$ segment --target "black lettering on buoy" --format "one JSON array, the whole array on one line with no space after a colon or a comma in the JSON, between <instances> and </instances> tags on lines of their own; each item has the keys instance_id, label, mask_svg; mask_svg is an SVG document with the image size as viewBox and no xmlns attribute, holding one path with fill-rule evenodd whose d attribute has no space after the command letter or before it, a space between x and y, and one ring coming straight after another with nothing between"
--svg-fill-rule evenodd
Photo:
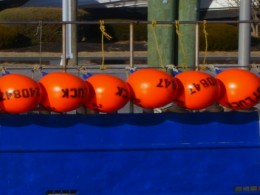
<instances>
[{"instance_id":1,"label":"black lettering on buoy","mask_svg":"<svg viewBox=\"0 0 260 195\"><path fill-rule=\"evenodd\" d=\"M36 90L35 90L31 88L29 88L31 98L32 97L34 97L36 93Z\"/></svg>"},{"instance_id":2,"label":"black lettering on buoy","mask_svg":"<svg viewBox=\"0 0 260 195\"><path fill-rule=\"evenodd\" d=\"M167 79L160 79L158 84L155 86L162 88L168 88L172 83L172 81Z\"/></svg>"},{"instance_id":3,"label":"black lettering on buoy","mask_svg":"<svg viewBox=\"0 0 260 195\"><path fill-rule=\"evenodd\" d=\"M254 100L250 97L245 98L246 102L247 100L250 101L252 103L256 101Z\"/></svg>"},{"instance_id":4,"label":"black lettering on buoy","mask_svg":"<svg viewBox=\"0 0 260 195\"><path fill-rule=\"evenodd\" d=\"M69 98L69 90L67 89L62 89L63 95L62 97L65 98Z\"/></svg>"},{"instance_id":5,"label":"black lettering on buoy","mask_svg":"<svg viewBox=\"0 0 260 195\"><path fill-rule=\"evenodd\" d=\"M5 94L7 98L7 100L10 100L11 96L12 98L12 93L11 93L7 91L6 90Z\"/></svg>"},{"instance_id":6,"label":"black lettering on buoy","mask_svg":"<svg viewBox=\"0 0 260 195\"><path fill-rule=\"evenodd\" d=\"M124 92L122 96L123 98L128 99L128 93L127 89L124 88Z\"/></svg>"},{"instance_id":7,"label":"black lettering on buoy","mask_svg":"<svg viewBox=\"0 0 260 195\"><path fill-rule=\"evenodd\" d=\"M171 84L172 82L167 79L164 79L165 84L165 88L168 88Z\"/></svg>"},{"instance_id":8,"label":"black lettering on buoy","mask_svg":"<svg viewBox=\"0 0 260 195\"><path fill-rule=\"evenodd\" d=\"M85 91L87 89L83 88L78 88L78 97L84 97Z\"/></svg>"},{"instance_id":9,"label":"black lettering on buoy","mask_svg":"<svg viewBox=\"0 0 260 195\"><path fill-rule=\"evenodd\" d=\"M260 94L259 94L256 92L254 92L253 95L255 96L255 100L258 101L260 98Z\"/></svg>"},{"instance_id":10,"label":"black lettering on buoy","mask_svg":"<svg viewBox=\"0 0 260 195\"><path fill-rule=\"evenodd\" d=\"M22 89L22 97L25 98L29 98L30 96L29 90L27 89Z\"/></svg>"},{"instance_id":11,"label":"black lettering on buoy","mask_svg":"<svg viewBox=\"0 0 260 195\"><path fill-rule=\"evenodd\" d=\"M258 87L256 92L253 93L254 97L255 97L255 101L259 101L260 99L260 87Z\"/></svg>"},{"instance_id":12,"label":"black lettering on buoy","mask_svg":"<svg viewBox=\"0 0 260 195\"><path fill-rule=\"evenodd\" d=\"M212 86L215 86L217 84L216 79L212 77L209 77L206 79L208 83Z\"/></svg>"},{"instance_id":13,"label":"black lettering on buoy","mask_svg":"<svg viewBox=\"0 0 260 195\"><path fill-rule=\"evenodd\" d=\"M193 83L193 86L197 89L195 90L200 91L200 84Z\"/></svg>"},{"instance_id":14,"label":"black lettering on buoy","mask_svg":"<svg viewBox=\"0 0 260 195\"><path fill-rule=\"evenodd\" d=\"M63 92L63 96L61 97L66 98L77 98L84 97L85 89L83 88L68 88L60 90Z\"/></svg>"},{"instance_id":15,"label":"black lettering on buoy","mask_svg":"<svg viewBox=\"0 0 260 195\"><path fill-rule=\"evenodd\" d=\"M197 92L195 91L194 91L192 87L189 87L189 91L191 95L195 93Z\"/></svg>"},{"instance_id":16,"label":"black lettering on buoy","mask_svg":"<svg viewBox=\"0 0 260 195\"><path fill-rule=\"evenodd\" d=\"M72 92L70 96L71 98L75 98L78 97L77 91L78 92L76 88L72 88L71 87L70 92Z\"/></svg>"},{"instance_id":17,"label":"black lettering on buoy","mask_svg":"<svg viewBox=\"0 0 260 195\"><path fill-rule=\"evenodd\" d=\"M162 88L163 87L162 82L163 84L163 79L160 79L158 85L157 83L157 87L161 87Z\"/></svg>"},{"instance_id":18,"label":"black lettering on buoy","mask_svg":"<svg viewBox=\"0 0 260 195\"><path fill-rule=\"evenodd\" d=\"M241 99L238 103L240 107L246 106L249 105L245 102L247 101L242 100Z\"/></svg>"},{"instance_id":19,"label":"black lettering on buoy","mask_svg":"<svg viewBox=\"0 0 260 195\"><path fill-rule=\"evenodd\" d=\"M36 95L39 96L41 95L40 90L40 88L38 87L35 88L36 92Z\"/></svg>"},{"instance_id":20,"label":"black lettering on buoy","mask_svg":"<svg viewBox=\"0 0 260 195\"><path fill-rule=\"evenodd\" d=\"M116 93L116 95L122 96L124 88L119 86L117 86L117 90L118 90Z\"/></svg>"},{"instance_id":21,"label":"black lettering on buoy","mask_svg":"<svg viewBox=\"0 0 260 195\"><path fill-rule=\"evenodd\" d=\"M127 89L123 88L124 87L117 86L117 90L118 90L116 94L116 95L120 96L124 98L128 98L128 94Z\"/></svg>"},{"instance_id":22,"label":"black lettering on buoy","mask_svg":"<svg viewBox=\"0 0 260 195\"><path fill-rule=\"evenodd\" d=\"M208 84L207 80L203 79L200 80L201 85L205 88L209 87L209 82Z\"/></svg>"},{"instance_id":23,"label":"black lettering on buoy","mask_svg":"<svg viewBox=\"0 0 260 195\"><path fill-rule=\"evenodd\" d=\"M14 90L13 93L15 98L19 98L17 99L21 98L21 95L20 90Z\"/></svg>"}]
</instances>

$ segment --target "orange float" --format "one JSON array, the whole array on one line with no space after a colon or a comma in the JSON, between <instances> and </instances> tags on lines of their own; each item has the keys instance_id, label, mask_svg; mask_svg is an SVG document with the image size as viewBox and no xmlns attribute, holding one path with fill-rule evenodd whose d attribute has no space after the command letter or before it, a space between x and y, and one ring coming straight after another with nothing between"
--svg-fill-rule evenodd
<instances>
[{"instance_id":1,"label":"orange float","mask_svg":"<svg viewBox=\"0 0 260 195\"><path fill-rule=\"evenodd\" d=\"M96 74L85 80L85 81L90 91L90 95L87 101L86 99L85 106L92 110L108 113L114 112L118 110L124 106L129 100L129 92L128 87L126 82L115 76L106 74Z\"/></svg>"},{"instance_id":2,"label":"orange float","mask_svg":"<svg viewBox=\"0 0 260 195\"><path fill-rule=\"evenodd\" d=\"M220 96L218 100L219 104L220 104L227 108L234 110L238 110L247 109L252 107L258 103L259 103L260 99L260 82L259 77L255 74L247 70L239 69L229 69L223 71L216 76L216 78L220 84L220 93L219 91Z\"/></svg>"},{"instance_id":3,"label":"orange float","mask_svg":"<svg viewBox=\"0 0 260 195\"><path fill-rule=\"evenodd\" d=\"M72 74L64 72L54 72L48 74L40 79L39 83L41 86L43 90L43 97L41 103L46 109L57 112L66 112L71 111L78 108L79 107L83 104L84 98L86 98L88 92L84 81L78 77Z\"/></svg>"},{"instance_id":4,"label":"orange float","mask_svg":"<svg viewBox=\"0 0 260 195\"><path fill-rule=\"evenodd\" d=\"M179 89L177 98L173 101L178 105L192 110L199 110L207 107L216 102L218 90L218 85L216 79L210 75L206 73L197 71L186 71L180 73L175 77L177 81Z\"/></svg>"},{"instance_id":5,"label":"orange float","mask_svg":"<svg viewBox=\"0 0 260 195\"><path fill-rule=\"evenodd\" d=\"M176 96L177 92L177 86L175 78L169 74L163 71L155 69L141 69L143 70L138 70L132 73L128 78L127 82L129 83L131 91L131 100L134 104L139 106L145 108L151 109L161 107L171 103Z\"/></svg>"},{"instance_id":6,"label":"orange float","mask_svg":"<svg viewBox=\"0 0 260 195\"><path fill-rule=\"evenodd\" d=\"M26 76L19 74L8 74L0 78L0 107L2 111L9 113L15 114L24 113L33 110L38 104L42 94L41 91L40 87L37 82L30 78Z\"/></svg>"}]
</instances>

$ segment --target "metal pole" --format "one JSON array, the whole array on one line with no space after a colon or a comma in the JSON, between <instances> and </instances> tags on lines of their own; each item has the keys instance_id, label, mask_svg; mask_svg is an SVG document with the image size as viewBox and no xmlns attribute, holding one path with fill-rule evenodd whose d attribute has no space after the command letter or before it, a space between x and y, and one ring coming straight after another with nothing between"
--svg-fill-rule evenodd
<instances>
[{"instance_id":1,"label":"metal pole","mask_svg":"<svg viewBox=\"0 0 260 195\"><path fill-rule=\"evenodd\" d=\"M66 52L67 52L66 43L66 24L64 24L66 23L62 24L62 61L61 66L63 66L65 70L66 73L66 64L67 60L66 55L67 57Z\"/></svg>"},{"instance_id":2,"label":"metal pole","mask_svg":"<svg viewBox=\"0 0 260 195\"><path fill-rule=\"evenodd\" d=\"M67 0L63 0L62 3L62 21L64 22L68 22L69 20L69 1ZM69 25L67 25L65 26L66 40L66 58L69 58L70 56L70 47L69 42L70 44L69 36L70 38L69 33Z\"/></svg>"},{"instance_id":3,"label":"metal pole","mask_svg":"<svg viewBox=\"0 0 260 195\"><path fill-rule=\"evenodd\" d=\"M180 24L180 31L181 37L179 37L179 41L178 60L178 65L182 64L186 65L189 69L195 69L195 54L196 50L195 46L196 34L195 35L196 30L196 26L193 24ZM198 0L179 0L179 11L178 15L179 17L179 21L196 21L198 17L198 6L199 8Z\"/></svg>"},{"instance_id":4,"label":"metal pole","mask_svg":"<svg viewBox=\"0 0 260 195\"><path fill-rule=\"evenodd\" d=\"M71 37L70 41L71 49L71 64L74 65L78 65L78 56L77 39L77 24L71 24L71 31L70 33ZM70 0L71 7L70 8L70 21L75 22L77 20L77 16L78 4L77 0Z\"/></svg>"},{"instance_id":5,"label":"metal pole","mask_svg":"<svg viewBox=\"0 0 260 195\"><path fill-rule=\"evenodd\" d=\"M66 29L66 56L68 59L72 59L73 66L78 64L77 53L77 24L73 23L74 24L67 24ZM77 17L77 0L63 0L62 3L62 20L65 22L75 22Z\"/></svg>"},{"instance_id":6,"label":"metal pole","mask_svg":"<svg viewBox=\"0 0 260 195\"><path fill-rule=\"evenodd\" d=\"M250 33L251 27L250 23L239 23L239 48L238 65L241 66L248 66L249 68L250 62L250 45L251 35ZM251 0L241 0L240 3L239 20L241 21L246 20L250 20L251 16Z\"/></svg>"},{"instance_id":7,"label":"metal pole","mask_svg":"<svg viewBox=\"0 0 260 195\"><path fill-rule=\"evenodd\" d=\"M130 25L130 67L133 68L134 66L134 26L132 22Z\"/></svg>"},{"instance_id":8,"label":"metal pole","mask_svg":"<svg viewBox=\"0 0 260 195\"><path fill-rule=\"evenodd\" d=\"M129 47L130 53L130 68L134 68L134 26L132 22L130 25L130 49ZM130 101L129 106L130 113L134 113L134 106L132 102L131 103Z\"/></svg>"}]
</instances>

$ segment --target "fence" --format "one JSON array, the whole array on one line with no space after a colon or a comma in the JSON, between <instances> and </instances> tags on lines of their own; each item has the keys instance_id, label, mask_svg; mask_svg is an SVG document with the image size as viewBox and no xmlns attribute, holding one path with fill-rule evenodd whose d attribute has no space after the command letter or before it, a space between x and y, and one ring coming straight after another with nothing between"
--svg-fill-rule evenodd
<instances>
[{"instance_id":1,"label":"fence","mask_svg":"<svg viewBox=\"0 0 260 195\"><path fill-rule=\"evenodd\" d=\"M72 24L79 25L97 25L101 23L98 21L79 21L73 22L51 21L0 21L0 24L10 24L8 25L17 24L42 24L40 25L47 24L53 24L62 25L63 30L61 31L63 32L62 37L62 63L61 63L65 68L67 64L66 60L67 58L66 49L67 51L66 45L68 40L66 36L66 30L67 26ZM129 39L130 42L129 47L129 61L130 67L134 66L134 59L135 61L134 52L134 26L140 24L152 25L152 21L107 21L106 24L124 24L129 25L129 30L130 34ZM194 61L195 63L195 67L198 68L200 63L199 46L199 25L201 25L206 21L175 21L171 22L167 21L157 21L155 22L159 25L171 25L175 26L177 22L181 25L182 24L187 24L194 25L196 26L195 37L196 37L195 44L195 57ZM207 24L223 24L221 23L230 24L236 24L251 23L249 24L255 23L259 23L260 21L256 20L241 21L227 20L225 21L207 21Z\"/></svg>"}]
</instances>

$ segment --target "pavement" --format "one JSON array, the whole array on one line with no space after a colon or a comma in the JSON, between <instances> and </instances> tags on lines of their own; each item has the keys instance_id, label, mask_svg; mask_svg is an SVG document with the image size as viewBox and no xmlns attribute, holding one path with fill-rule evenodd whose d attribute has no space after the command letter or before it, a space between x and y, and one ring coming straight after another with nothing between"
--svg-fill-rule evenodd
<instances>
[{"instance_id":1,"label":"pavement","mask_svg":"<svg viewBox=\"0 0 260 195\"><path fill-rule=\"evenodd\" d=\"M4 51L0 51L0 63L8 62L12 63L18 61L22 63L22 61L36 61L37 64L40 59L43 62L54 60L60 60L62 56L62 52L36 52L26 51L22 52ZM227 64L236 64L238 57L238 52L236 51L227 52L219 51L215 51L213 52L207 52L205 56L205 52L199 52L199 57L201 63L206 56L206 60L208 63ZM119 61L120 65L124 61L129 61L130 55L130 51L107 51L103 53L106 60L113 60L115 64ZM83 51L78 53L79 60L83 61L99 61L102 57L102 51L95 51L91 52L87 51ZM146 63L147 57L147 51L134 51L134 58L135 62L141 62ZM260 51L251 51L251 64L257 63L256 64L260 63Z\"/></svg>"}]
</instances>

